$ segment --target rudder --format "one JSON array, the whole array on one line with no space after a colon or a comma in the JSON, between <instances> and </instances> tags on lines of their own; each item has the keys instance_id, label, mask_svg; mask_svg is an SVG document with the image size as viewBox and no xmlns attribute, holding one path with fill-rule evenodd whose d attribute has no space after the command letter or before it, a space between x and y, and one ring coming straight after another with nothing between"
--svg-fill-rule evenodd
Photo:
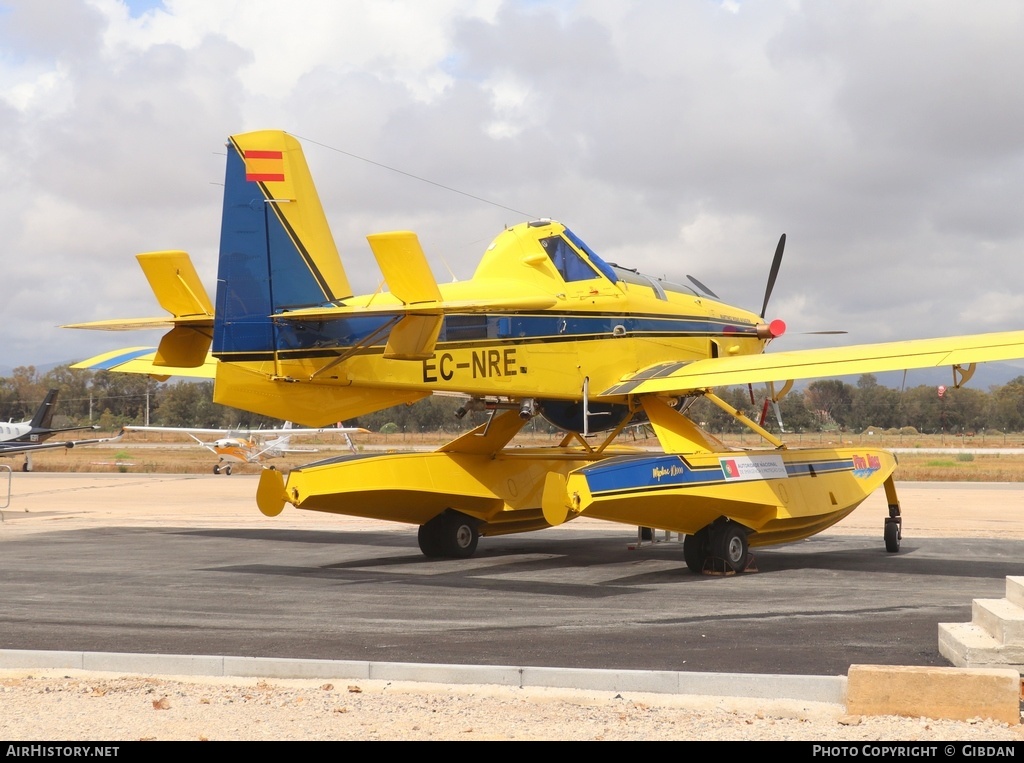
<instances>
[{"instance_id":1,"label":"rudder","mask_svg":"<svg viewBox=\"0 0 1024 763\"><path fill-rule=\"evenodd\" d=\"M219 356L231 356L238 359L264 357L276 349L274 325L269 316L286 309L337 304L353 295L298 140L282 131L261 131L231 136L228 147L219 265L213 352Z\"/></svg>"}]
</instances>

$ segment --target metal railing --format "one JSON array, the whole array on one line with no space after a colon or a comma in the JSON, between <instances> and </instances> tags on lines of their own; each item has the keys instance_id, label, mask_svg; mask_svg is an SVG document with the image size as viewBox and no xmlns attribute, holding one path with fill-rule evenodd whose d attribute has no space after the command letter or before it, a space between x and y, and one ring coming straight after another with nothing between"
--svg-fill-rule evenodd
<instances>
[{"instance_id":1,"label":"metal railing","mask_svg":"<svg viewBox=\"0 0 1024 763\"><path fill-rule=\"evenodd\" d=\"M9 508L11 496L12 471L11 467L7 465L0 465L0 473L7 471L7 481L6 498L4 502L0 505L0 509L4 509ZM3 513L0 513L0 522L4 521ZM2 496L2 489L0 489L0 496Z\"/></svg>"}]
</instances>

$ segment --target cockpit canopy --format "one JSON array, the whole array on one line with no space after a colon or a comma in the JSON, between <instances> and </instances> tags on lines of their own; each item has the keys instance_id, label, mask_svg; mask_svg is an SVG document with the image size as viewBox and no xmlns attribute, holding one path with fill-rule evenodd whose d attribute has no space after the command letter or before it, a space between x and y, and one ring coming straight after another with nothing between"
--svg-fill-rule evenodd
<instances>
[{"instance_id":1,"label":"cockpit canopy","mask_svg":"<svg viewBox=\"0 0 1024 763\"><path fill-rule=\"evenodd\" d=\"M651 288L659 299L664 300L668 299L667 293L675 293L692 297L701 295L690 287L661 279L641 273L637 270L620 266L611 262L610 266L614 272L618 281Z\"/></svg>"},{"instance_id":2,"label":"cockpit canopy","mask_svg":"<svg viewBox=\"0 0 1024 763\"><path fill-rule=\"evenodd\" d=\"M604 260L568 228L552 220L542 219L518 225L506 230L492 242L478 268L475 278L508 278L508 264L514 260L533 263L539 246L563 281L570 284L604 278L612 284L641 286L649 290L659 300L668 301L673 294L695 297L702 296L690 287L644 274L636 270L608 263Z\"/></svg>"},{"instance_id":3,"label":"cockpit canopy","mask_svg":"<svg viewBox=\"0 0 1024 763\"><path fill-rule=\"evenodd\" d=\"M609 264L602 259L568 228L563 228L563 235L539 239L539 242L564 280L568 282L587 280L599 277L598 272L613 283L622 282L651 288L657 298L664 301L668 299L666 292L682 294L692 297L700 296L693 288L644 274L635 269L621 267L614 263ZM585 253L590 260L589 264L574 248L568 245L568 241Z\"/></svg>"}]
</instances>

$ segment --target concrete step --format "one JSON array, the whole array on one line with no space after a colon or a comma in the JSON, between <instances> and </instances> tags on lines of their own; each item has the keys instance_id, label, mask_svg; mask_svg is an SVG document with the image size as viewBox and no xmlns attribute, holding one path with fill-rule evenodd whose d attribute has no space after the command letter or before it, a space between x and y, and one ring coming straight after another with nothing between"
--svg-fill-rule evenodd
<instances>
[{"instance_id":1,"label":"concrete step","mask_svg":"<svg viewBox=\"0 0 1024 763\"><path fill-rule=\"evenodd\" d=\"M972 622L986 631L999 643L1005 645L1011 644L1024 645L1024 608L1005 599L975 599L972 603Z\"/></svg>"},{"instance_id":2,"label":"concrete step","mask_svg":"<svg viewBox=\"0 0 1024 763\"><path fill-rule=\"evenodd\" d=\"M939 653L957 667L984 668L1013 668L1019 670L1024 666L1024 644L1003 644L984 628L973 623L939 623L938 628Z\"/></svg>"},{"instance_id":3,"label":"concrete step","mask_svg":"<svg viewBox=\"0 0 1024 763\"><path fill-rule=\"evenodd\" d=\"M1012 603L1024 608L1024 577L1018 576L1008 576L1006 579L1006 593L1005 598Z\"/></svg>"}]
</instances>

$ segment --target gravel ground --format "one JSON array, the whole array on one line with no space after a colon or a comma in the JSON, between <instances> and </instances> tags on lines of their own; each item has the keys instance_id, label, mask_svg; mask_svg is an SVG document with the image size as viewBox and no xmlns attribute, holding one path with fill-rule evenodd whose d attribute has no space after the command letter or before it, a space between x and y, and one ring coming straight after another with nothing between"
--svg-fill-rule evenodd
<instances>
[{"instance_id":1,"label":"gravel ground","mask_svg":"<svg viewBox=\"0 0 1024 763\"><path fill-rule=\"evenodd\" d=\"M451 686L374 681L242 680L104 674L79 671L0 671L0 739L37 741L368 740L391 741L424 740L729 740L857 742L927 741L1024 742L1024 727L979 720L960 722L888 716L848 716L840 705L649 694L621 694L570 690L520 689L492 686Z\"/></svg>"}]
</instances>

